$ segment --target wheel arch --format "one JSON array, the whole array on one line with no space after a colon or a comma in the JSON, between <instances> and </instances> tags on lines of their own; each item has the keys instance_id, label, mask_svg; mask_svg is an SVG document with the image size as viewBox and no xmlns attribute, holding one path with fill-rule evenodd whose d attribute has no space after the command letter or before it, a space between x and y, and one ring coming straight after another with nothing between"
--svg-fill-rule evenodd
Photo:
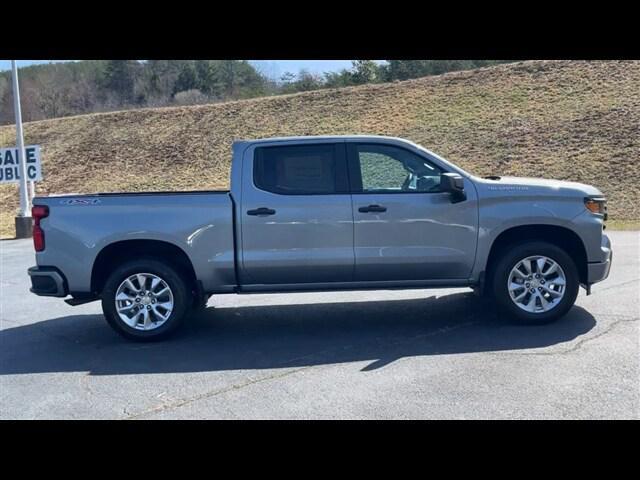
<instances>
[{"instance_id":1,"label":"wheel arch","mask_svg":"<svg viewBox=\"0 0 640 480\"><path fill-rule=\"evenodd\" d=\"M190 284L192 289L197 290L197 279L194 267L189 257L185 251L175 244L160 240L142 239L130 239L115 242L103 247L94 260L91 275L91 293L100 294L109 275L116 267L127 261L143 257L152 257L168 263L179 271Z\"/></svg>"},{"instance_id":2,"label":"wheel arch","mask_svg":"<svg viewBox=\"0 0 640 480\"><path fill-rule=\"evenodd\" d=\"M485 271L485 280L491 281L496 263L500 255L507 249L516 244L535 241L545 241L563 249L573 260L578 271L580 284L588 284L588 263L585 245L577 233L570 229L562 226L545 224L533 224L510 227L499 234L492 243L487 259Z\"/></svg>"}]
</instances>

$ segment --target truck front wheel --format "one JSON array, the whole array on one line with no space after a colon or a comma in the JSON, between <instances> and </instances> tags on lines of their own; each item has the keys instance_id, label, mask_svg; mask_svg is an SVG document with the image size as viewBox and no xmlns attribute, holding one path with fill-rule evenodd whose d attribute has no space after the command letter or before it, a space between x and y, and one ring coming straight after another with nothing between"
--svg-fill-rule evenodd
<instances>
[{"instance_id":1,"label":"truck front wheel","mask_svg":"<svg viewBox=\"0 0 640 480\"><path fill-rule=\"evenodd\" d=\"M505 251L495 267L492 284L492 289L497 306L512 319L519 323L534 324L542 324L554 321L565 315L575 302L579 287L578 271L573 260L564 250L550 243L541 241L533 241L512 246Z\"/></svg>"},{"instance_id":2,"label":"truck front wheel","mask_svg":"<svg viewBox=\"0 0 640 480\"><path fill-rule=\"evenodd\" d=\"M161 340L172 333L181 325L193 301L184 278L172 266L153 258L143 258L127 262L117 268L109 275L102 292L102 307L107 321L118 333L127 338L139 341Z\"/></svg>"}]
</instances>

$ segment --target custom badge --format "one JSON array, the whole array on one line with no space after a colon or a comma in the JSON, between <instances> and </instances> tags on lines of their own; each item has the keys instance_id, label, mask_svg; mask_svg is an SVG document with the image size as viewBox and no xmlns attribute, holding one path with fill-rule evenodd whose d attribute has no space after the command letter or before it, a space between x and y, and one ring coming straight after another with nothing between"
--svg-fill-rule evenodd
<instances>
[{"instance_id":1,"label":"custom badge","mask_svg":"<svg viewBox=\"0 0 640 480\"><path fill-rule=\"evenodd\" d=\"M80 205L95 205L100 203L100 199L64 199L66 200L61 200L60 204L67 205L75 205L73 206Z\"/></svg>"}]
</instances>

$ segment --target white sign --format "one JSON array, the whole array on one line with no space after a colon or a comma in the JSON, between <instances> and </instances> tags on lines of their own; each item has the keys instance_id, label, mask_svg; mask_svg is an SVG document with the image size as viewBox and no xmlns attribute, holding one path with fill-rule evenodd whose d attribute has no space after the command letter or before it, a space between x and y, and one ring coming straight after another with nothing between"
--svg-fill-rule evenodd
<instances>
[{"instance_id":1,"label":"white sign","mask_svg":"<svg viewBox=\"0 0 640 480\"><path fill-rule=\"evenodd\" d=\"M18 158L18 150L15 146L14 148L8 148L0 149L0 183L18 183L20 179L21 170ZM30 146L25 146L25 153L27 169L27 181L38 181L42 180L40 153L40 145L32 145Z\"/></svg>"}]
</instances>

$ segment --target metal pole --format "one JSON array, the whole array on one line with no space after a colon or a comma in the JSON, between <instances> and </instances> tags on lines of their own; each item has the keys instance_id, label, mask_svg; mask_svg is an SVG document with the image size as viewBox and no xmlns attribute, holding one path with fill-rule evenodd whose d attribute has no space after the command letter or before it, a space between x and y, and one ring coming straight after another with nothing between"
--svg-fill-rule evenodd
<instances>
[{"instance_id":1,"label":"metal pole","mask_svg":"<svg viewBox=\"0 0 640 480\"><path fill-rule=\"evenodd\" d=\"M12 74L13 84L14 108L16 127L16 131L18 154L18 159L20 167L20 217L31 217L30 200L27 188L27 173L26 158L24 146L21 112L17 68L15 60L12 60Z\"/></svg>"},{"instance_id":2,"label":"metal pole","mask_svg":"<svg viewBox=\"0 0 640 480\"><path fill-rule=\"evenodd\" d=\"M18 155L20 183L19 191L20 195L20 208L19 215L15 217L15 226L16 238L30 238L32 234L31 201L30 195L28 191L26 158L24 146L20 101L18 77L16 61L12 59L12 72L14 103L14 108L16 127L16 132Z\"/></svg>"}]
</instances>

